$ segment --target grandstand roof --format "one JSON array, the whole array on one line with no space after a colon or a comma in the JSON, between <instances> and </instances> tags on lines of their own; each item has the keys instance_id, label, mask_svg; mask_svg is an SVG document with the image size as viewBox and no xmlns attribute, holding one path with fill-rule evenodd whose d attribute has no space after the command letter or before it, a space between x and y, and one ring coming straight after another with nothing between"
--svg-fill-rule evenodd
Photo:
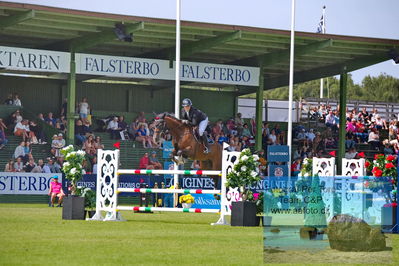
<instances>
[{"instance_id":1,"label":"grandstand roof","mask_svg":"<svg viewBox=\"0 0 399 266\"><path fill-rule=\"evenodd\" d=\"M175 20L121 15L75 10L19 3L0 2L0 45L5 46L65 51L73 49L78 52L146 58L173 60L175 52ZM182 43L181 58L185 61L251 66L263 65L263 74L265 78L265 88L269 89L288 85L290 32L285 30L281 30L229 25L181 21L181 39ZM371 38L300 32L296 32L295 69L295 83L340 74L345 66L348 72L391 59L390 50L399 48L399 40ZM133 43L123 42L116 39L113 31L115 24L123 22L129 32L133 32ZM257 88L237 86L233 88L241 94L254 92ZM143 85L157 85L161 82L166 84L174 81L141 81ZM66 75L58 75L51 74L50 78L66 79ZM99 78L92 76L80 77L80 80ZM188 85L202 86L200 83L192 84ZM101 79L112 79L109 77Z\"/></svg>"}]
</instances>

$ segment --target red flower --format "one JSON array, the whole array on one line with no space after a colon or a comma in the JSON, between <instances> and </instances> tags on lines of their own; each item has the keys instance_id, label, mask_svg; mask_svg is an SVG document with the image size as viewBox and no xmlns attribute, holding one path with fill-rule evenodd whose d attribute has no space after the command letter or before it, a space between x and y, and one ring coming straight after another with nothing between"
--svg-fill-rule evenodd
<instances>
[{"instance_id":1,"label":"red flower","mask_svg":"<svg viewBox=\"0 0 399 266\"><path fill-rule=\"evenodd\" d=\"M395 156L391 155L388 155L386 158L386 160L391 161L395 160Z\"/></svg>"},{"instance_id":2,"label":"red flower","mask_svg":"<svg viewBox=\"0 0 399 266\"><path fill-rule=\"evenodd\" d=\"M374 167L372 171L372 173L373 173L375 177L381 177L383 172L382 171L382 170L377 167Z\"/></svg>"},{"instance_id":3,"label":"red flower","mask_svg":"<svg viewBox=\"0 0 399 266\"><path fill-rule=\"evenodd\" d=\"M365 162L365 167L368 168L370 166L370 162L368 161Z\"/></svg>"},{"instance_id":4,"label":"red flower","mask_svg":"<svg viewBox=\"0 0 399 266\"><path fill-rule=\"evenodd\" d=\"M360 158L364 158L365 157L365 153L363 152L359 152L358 155ZM367 167L367 166L366 165L366 167Z\"/></svg>"},{"instance_id":5,"label":"red flower","mask_svg":"<svg viewBox=\"0 0 399 266\"><path fill-rule=\"evenodd\" d=\"M398 203L396 202L394 202L392 203L391 204L392 207L397 207L398 205Z\"/></svg>"},{"instance_id":6,"label":"red flower","mask_svg":"<svg viewBox=\"0 0 399 266\"><path fill-rule=\"evenodd\" d=\"M387 169L394 168L395 167L392 163L388 163L386 164L385 165L386 170Z\"/></svg>"},{"instance_id":7,"label":"red flower","mask_svg":"<svg viewBox=\"0 0 399 266\"><path fill-rule=\"evenodd\" d=\"M376 160L381 158L385 156L382 154L375 154L374 159Z\"/></svg>"},{"instance_id":8,"label":"red flower","mask_svg":"<svg viewBox=\"0 0 399 266\"><path fill-rule=\"evenodd\" d=\"M334 157L336 157L336 151L332 151L328 154Z\"/></svg>"}]
</instances>

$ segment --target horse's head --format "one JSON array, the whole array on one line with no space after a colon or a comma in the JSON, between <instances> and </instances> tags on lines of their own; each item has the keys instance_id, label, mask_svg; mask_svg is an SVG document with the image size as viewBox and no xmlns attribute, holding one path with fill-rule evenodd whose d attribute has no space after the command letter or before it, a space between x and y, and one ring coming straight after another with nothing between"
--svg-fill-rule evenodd
<instances>
[{"instance_id":1,"label":"horse's head","mask_svg":"<svg viewBox=\"0 0 399 266\"><path fill-rule=\"evenodd\" d=\"M155 115L154 129L154 133L153 138L154 138L154 142L158 145L160 144L160 139L162 134L166 132L167 128L166 129L166 124L165 117L169 114L165 112L164 113L158 114Z\"/></svg>"}]
</instances>

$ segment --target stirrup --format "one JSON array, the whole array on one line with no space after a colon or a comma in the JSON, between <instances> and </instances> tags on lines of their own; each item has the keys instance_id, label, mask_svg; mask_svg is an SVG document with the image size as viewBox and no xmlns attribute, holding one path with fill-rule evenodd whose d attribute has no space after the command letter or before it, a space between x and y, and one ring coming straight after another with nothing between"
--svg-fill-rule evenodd
<instances>
[{"instance_id":1,"label":"stirrup","mask_svg":"<svg viewBox=\"0 0 399 266\"><path fill-rule=\"evenodd\" d=\"M204 154L208 154L209 152L209 148L205 146L205 148L203 152Z\"/></svg>"}]
</instances>

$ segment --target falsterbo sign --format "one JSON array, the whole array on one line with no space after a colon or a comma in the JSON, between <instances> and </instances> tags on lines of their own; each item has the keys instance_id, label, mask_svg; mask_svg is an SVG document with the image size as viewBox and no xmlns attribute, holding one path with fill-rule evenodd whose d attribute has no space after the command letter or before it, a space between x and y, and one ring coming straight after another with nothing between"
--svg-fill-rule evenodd
<instances>
[{"instance_id":1,"label":"falsterbo sign","mask_svg":"<svg viewBox=\"0 0 399 266\"><path fill-rule=\"evenodd\" d=\"M118 77L133 78L174 80L175 68L169 68L169 61L165 60L147 59L142 58L122 57L101 55L83 54L76 54L75 58L76 62L76 72L79 74L101 75ZM229 84L253 86L257 86L259 78L259 68L214 64L189 62L181 61L181 72L180 77L182 81Z\"/></svg>"},{"instance_id":2,"label":"falsterbo sign","mask_svg":"<svg viewBox=\"0 0 399 266\"><path fill-rule=\"evenodd\" d=\"M83 54L75 53L76 70L76 74L83 74L115 77L148 79L171 80L175 80L175 68L169 68L169 60L164 60L115 56L103 55ZM180 77L182 81L186 81L206 83L238 85L253 86L259 86L259 68L253 67L226 65L205 63L189 62L181 61ZM20 70L42 72L69 73L70 69L70 53L43 50L19 48L0 46L0 68L15 70Z\"/></svg>"},{"instance_id":3,"label":"falsterbo sign","mask_svg":"<svg viewBox=\"0 0 399 266\"><path fill-rule=\"evenodd\" d=\"M47 194L49 190L49 187L51 180L54 176L58 176L58 180L62 183L62 175L53 173L52 174L42 173L26 173L22 172L18 173L8 172L0 172L0 194Z\"/></svg>"},{"instance_id":4,"label":"falsterbo sign","mask_svg":"<svg viewBox=\"0 0 399 266\"><path fill-rule=\"evenodd\" d=\"M32 49L19 48L9 47L0 46L0 68L15 70L24 70L42 72L47 72L66 73L70 71L70 57L69 53L52 51Z\"/></svg>"}]
</instances>

